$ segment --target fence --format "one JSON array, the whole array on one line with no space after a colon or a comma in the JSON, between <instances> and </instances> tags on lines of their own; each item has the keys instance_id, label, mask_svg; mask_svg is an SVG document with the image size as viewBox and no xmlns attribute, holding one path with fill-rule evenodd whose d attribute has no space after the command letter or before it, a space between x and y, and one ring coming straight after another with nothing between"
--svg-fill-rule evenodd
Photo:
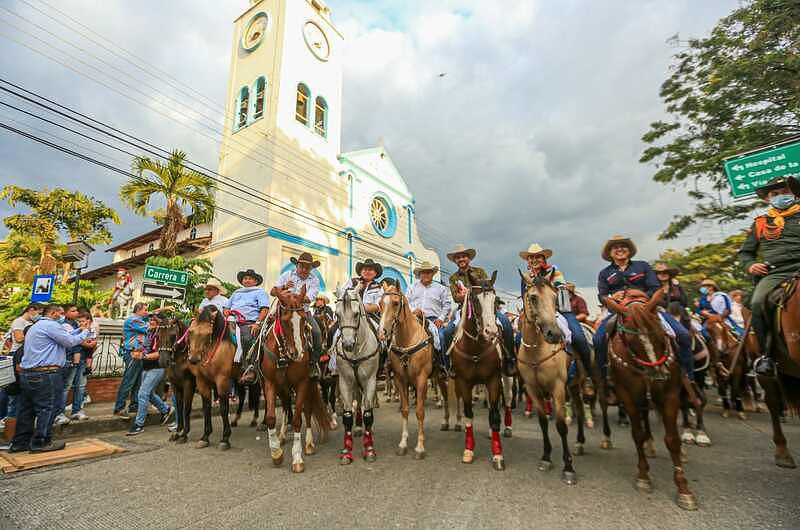
<instances>
[{"instance_id":1,"label":"fence","mask_svg":"<svg viewBox=\"0 0 800 530\"><path fill-rule=\"evenodd\" d=\"M124 369L124 363L121 355L122 339L122 335L112 334L105 335L101 334L98 338L98 346L94 353L91 377L95 378L104 377L122 376Z\"/></svg>"}]
</instances>

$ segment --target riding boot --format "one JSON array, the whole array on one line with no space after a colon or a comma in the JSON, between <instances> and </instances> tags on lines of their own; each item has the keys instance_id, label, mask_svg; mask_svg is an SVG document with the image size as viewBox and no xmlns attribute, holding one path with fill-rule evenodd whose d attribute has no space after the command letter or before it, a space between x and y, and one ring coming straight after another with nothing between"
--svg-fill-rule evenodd
<instances>
[{"instance_id":1,"label":"riding boot","mask_svg":"<svg viewBox=\"0 0 800 530\"><path fill-rule=\"evenodd\" d=\"M239 382L243 384L251 384L256 381L257 375L255 367L255 364L249 357L246 361L246 367L241 376L240 377Z\"/></svg>"},{"instance_id":2,"label":"riding boot","mask_svg":"<svg viewBox=\"0 0 800 530\"><path fill-rule=\"evenodd\" d=\"M437 362L444 377L449 378L453 377L451 367L449 361L449 357L443 352L438 352L437 350L436 354Z\"/></svg>"}]
</instances>

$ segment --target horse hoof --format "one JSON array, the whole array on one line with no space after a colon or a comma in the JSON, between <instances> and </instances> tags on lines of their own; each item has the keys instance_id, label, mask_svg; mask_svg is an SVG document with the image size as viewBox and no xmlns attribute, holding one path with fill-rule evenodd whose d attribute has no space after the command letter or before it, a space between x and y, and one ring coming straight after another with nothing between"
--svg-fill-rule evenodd
<instances>
[{"instance_id":1,"label":"horse hoof","mask_svg":"<svg viewBox=\"0 0 800 530\"><path fill-rule=\"evenodd\" d=\"M728 418L730 416L730 412L727 410L723 410L722 414L721 414L723 418Z\"/></svg>"},{"instance_id":2,"label":"horse hoof","mask_svg":"<svg viewBox=\"0 0 800 530\"><path fill-rule=\"evenodd\" d=\"M298 462L300 463L296 463L292 464L292 472L295 473L303 473L305 468L304 467L304 463L302 462Z\"/></svg>"},{"instance_id":3,"label":"horse hoof","mask_svg":"<svg viewBox=\"0 0 800 530\"><path fill-rule=\"evenodd\" d=\"M512 437L512 428L508 427L504 429L503 433L503 437L509 438Z\"/></svg>"},{"instance_id":4,"label":"horse hoof","mask_svg":"<svg viewBox=\"0 0 800 530\"><path fill-rule=\"evenodd\" d=\"M177 433L172 433L169 438L170 443L171 442L175 442L178 440L179 436Z\"/></svg>"},{"instance_id":5,"label":"horse hoof","mask_svg":"<svg viewBox=\"0 0 800 530\"><path fill-rule=\"evenodd\" d=\"M235 420L231 422L230 421L230 425L233 429L234 428L238 427L238 422L239 421Z\"/></svg>"},{"instance_id":6,"label":"horse hoof","mask_svg":"<svg viewBox=\"0 0 800 530\"><path fill-rule=\"evenodd\" d=\"M368 452L364 457L364 460L369 463L374 463L376 460L376 454L374 451L370 451L372 452Z\"/></svg>"},{"instance_id":7,"label":"horse hoof","mask_svg":"<svg viewBox=\"0 0 800 530\"><path fill-rule=\"evenodd\" d=\"M652 493L652 483L650 479L646 479L636 478L635 485L637 490L643 493Z\"/></svg>"},{"instance_id":8,"label":"horse hoof","mask_svg":"<svg viewBox=\"0 0 800 530\"><path fill-rule=\"evenodd\" d=\"M691 431L687 430L685 431L684 431L681 437L681 440L683 444L692 444L696 442L695 436L694 435Z\"/></svg>"},{"instance_id":9,"label":"horse hoof","mask_svg":"<svg viewBox=\"0 0 800 530\"><path fill-rule=\"evenodd\" d=\"M218 446L218 449L222 451L224 451L229 450L231 446L229 442L227 441L221 441Z\"/></svg>"},{"instance_id":10,"label":"horse hoof","mask_svg":"<svg viewBox=\"0 0 800 530\"><path fill-rule=\"evenodd\" d=\"M492 461L493 469L497 471L504 471L506 467L504 459L502 457L499 459L493 459Z\"/></svg>"},{"instance_id":11,"label":"horse hoof","mask_svg":"<svg viewBox=\"0 0 800 530\"><path fill-rule=\"evenodd\" d=\"M462 456L462 463L469 464L473 463L474 459L474 455L473 451L469 450L464 450L464 452Z\"/></svg>"},{"instance_id":12,"label":"horse hoof","mask_svg":"<svg viewBox=\"0 0 800 530\"><path fill-rule=\"evenodd\" d=\"M779 467L793 469L797 467L795 462L791 455L787 454L783 455L775 455L775 464Z\"/></svg>"},{"instance_id":13,"label":"horse hoof","mask_svg":"<svg viewBox=\"0 0 800 530\"><path fill-rule=\"evenodd\" d=\"M417 460L422 460L425 458L426 454L424 450L420 451L415 450L414 455L414 459Z\"/></svg>"},{"instance_id":14,"label":"horse hoof","mask_svg":"<svg viewBox=\"0 0 800 530\"><path fill-rule=\"evenodd\" d=\"M435 405L435 406L437 409L441 409L443 406L442 402L441 401L437 401Z\"/></svg>"},{"instance_id":15,"label":"horse hoof","mask_svg":"<svg viewBox=\"0 0 800 530\"><path fill-rule=\"evenodd\" d=\"M702 447L708 447L712 445L711 441L707 434L703 431L698 431L698 432L695 438L695 442L697 446Z\"/></svg>"},{"instance_id":16,"label":"horse hoof","mask_svg":"<svg viewBox=\"0 0 800 530\"><path fill-rule=\"evenodd\" d=\"M645 442L644 451L647 458L655 458L656 456L656 452L653 441L649 440L648 442Z\"/></svg>"},{"instance_id":17,"label":"horse hoof","mask_svg":"<svg viewBox=\"0 0 800 530\"><path fill-rule=\"evenodd\" d=\"M747 415L743 412L738 412L737 415L740 420L747 420Z\"/></svg>"},{"instance_id":18,"label":"horse hoof","mask_svg":"<svg viewBox=\"0 0 800 530\"><path fill-rule=\"evenodd\" d=\"M442 423L440 427L440 430L443 431L449 431L449 424L447 423Z\"/></svg>"},{"instance_id":19,"label":"horse hoof","mask_svg":"<svg viewBox=\"0 0 800 530\"><path fill-rule=\"evenodd\" d=\"M546 472L551 470L553 466L552 462L543 460L541 461L540 461L538 466L538 470L542 472Z\"/></svg>"},{"instance_id":20,"label":"horse hoof","mask_svg":"<svg viewBox=\"0 0 800 530\"><path fill-rule=\"evenodd\" d=\"M265 432L268 430L266 425L262 423L256 427L256 431L259 432Z\"/></svg>"},{"instance_id":21,"label":"horse hoof","mask_svg":"<svg viewBox=\"0 0 800 530\"><path fill-rule=\"evenodd\" d=\"M306 446L304 450L305 454L305 455L309 456L314 455L316 451L314 446Z\"/></svg>"},{"instance_id":22,"label":"horse hoof","mask_svg":"<svg viewBox=\"0 0 800 530\"><path fill-rule=\"evenodd\" d=\"M176 438L175 443L178 444L186 444L188 440L187 436L185 435L180 435Z\"/></svg>"},{"instance_id":23,"label":"horse hoof","mask_svg":"<svg viewBox=\"0 0 800 530\"><path fill-rule=\"evenodd\" d=\"M287 438L283 437L279 437L279 444L280 446L284 446L287 442Z\"/></svg>"},{"instance_id":24,"label":"horse hoof","mask_svg":"<svg viewBox=\"0 0 800 530\"><path fill-rule=\"evenodd\" d=\"M339 464L342 465L350 465L353 461L352 455L343 455L340 457Z\"/></svg>"},{"instance_id":25,"label":"horse hoof","mask_svg":"<svg viewBox=\"0 0 800 530\"><path fill-rule=\"evenodd\" d=\"M609 450L613 448L613 445L611 440L606 438L601 441L600 448L604 450Z\"/></svg>"},{"instance_id":26,"label":"horse hoof","mask_svg":"<svg viewBox=\"0 0 800 530\"><path fill-rule=\"evenodd\" d=\"M258 425L258 421L254 419L254 420L251 421L249 425L252 429L252 427L257 427Z\"/></svg>"},{"instance_id":27,"label":"horse hoof","mask_svg":"<svg viewBox=\"0 0 800 530\"><path fill-rule=\"evenodd\" d=\"M456 432L460 432L462 431L462 427L461 424L456 424L454 427L454 431Z\"/></svg>"},{"instance_id":28,"label":"horse hoof","mask_svg":"<svg viewBox=\"0 0 800 530\"><path fill-rule=\"evenodd\" d=\"M574 472L564 471L561 478L563 483L570 486L577 484L577 474Z\"/></svg>"},{"instance_id":29,"label":"horse hoof","mask_svg":"<svg viewBox=\"0 0 800 530\"><path fill-rule=\"evenodd\" d=\"M527 410L524 412L524 416L527 418L530 418L532 416L532 412Z\"/></svg>"},{"instance_id":30,"label":"horse hoof","mask_svg":"<svg viewBox=\"0 0 800 530\"><path fill-rule=\"evenodd\" d=\"M696 497L691 493L683 494L679 493L676 502L679 507L685 510L690 511L696 511L698 508Z\"/></svg>"},{"instance_id":31,"label":"horse hoof","mask_svg":"<svg viewBox=\"0 0 800 530\"><path fill-rule=\"evenodd\" d=\"M407 447L398 447L396 451L396 455L399 456L406 456L407 454Z\"/></svg>"},{"instance_id":32,"label":"horse hoof","mask_svg":"<svg viewBox=\"0 0 800 530\"><path fill-rule=\"evenodd\" d=\"M274 454L271 456L272 460L274 466L281 466L283 462L284 456L283 451L280 451L280 453L276 455Z\"/></svg>"},{"instance_id":33,"label":"horse hoof","mask_svg":"<svg viewBox=\"0 0 800 530\"><path fill-rule=\"evenodd\" d=\"M579 443L575 444L574 453L577 456L583 456L585 453L583 444Z\"/></svg>"},{"instance_id":34,"label":"horse hoof","mask_svg":"<svg viewBox=\"0 0 800 530\"><path fill-rule=\"evenodd\" d=\"M209 442L206 440L201 440L203 439L196 441L195 447L196 449L200 449L205 448L209 446Z\"/></svg>"}]
</instances>

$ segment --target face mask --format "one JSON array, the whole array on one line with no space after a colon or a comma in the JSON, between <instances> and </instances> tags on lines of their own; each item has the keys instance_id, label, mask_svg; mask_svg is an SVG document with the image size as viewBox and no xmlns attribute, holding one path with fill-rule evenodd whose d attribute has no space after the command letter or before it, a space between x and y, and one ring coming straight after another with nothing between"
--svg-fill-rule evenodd
<instances>
[{"instance_id":1,"label":"face mask","mask_svg":"<svg viewBox=\"0 0 800 530\"><path fill-rule=\"evenodd\" d=\"M41 315L35 315L31 317L31 321L35 323L36 322L40 320L42 318Z\"/></svg>"},{"instance_id":2,"label":"face mask","mask_svg":"<svg viewBox=\"0 0 800 530\"><path fill-rule=\"evenodd\" d=\"M775 208L779 210L783 210L787 209L791 206L797 201L797 197L792 194L783 194L772 197L769 202Z\"/></svg>"},{"instance_id":3,"label":"face mask","mask_svg":"<svg viewBox=\"0 0 800 530\"><path fill-rule=\"evenodd\" d=\"M58 322L62 324L66 321L66 317L62 315L63 316L59 317Z\"/></svg>"},{"instance_id":4,"label":"face mask","mask_svg":"<svg viewBox=\"0 0 800 530\"><path fill-rule=\"evenodd\" d=\"M708 288L706 287L701 287L699 290L700 293L704 295L708 294Z\"/></svg>"}]
</instances>

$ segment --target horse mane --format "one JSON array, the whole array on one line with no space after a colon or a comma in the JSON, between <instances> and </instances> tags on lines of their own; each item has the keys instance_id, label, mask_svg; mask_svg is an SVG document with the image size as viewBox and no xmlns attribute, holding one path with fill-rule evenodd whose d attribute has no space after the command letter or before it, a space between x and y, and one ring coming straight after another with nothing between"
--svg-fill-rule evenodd
<instances>
[{"instance_id":1,"label":"horse mane","mask_svg":"<svg viewBox=\"0 0 800 530\"><path fill-rule=\"evenodd\" d=\"M651 339L656 338L665 345L668 341L666 333L661 324L659 316L656 313L650 312L645 304L634 303L627 306L627 314L631 319L635 328L644 331Z\"/></svg>"},{"instance_id":2,"label":"horse mane","mask_svg":"<svg viewBox=\"0 0 800 530\"><path fill-rule=\"evenodd\" d=\"M198 322L210 323L212 326L212 340L216 340L221 336L219 335L226 332L226 324L225 319L221 311L219 311L217 307L212 304L206 306L201 312L198 318Z\"/></svg>"}]
</instances>

